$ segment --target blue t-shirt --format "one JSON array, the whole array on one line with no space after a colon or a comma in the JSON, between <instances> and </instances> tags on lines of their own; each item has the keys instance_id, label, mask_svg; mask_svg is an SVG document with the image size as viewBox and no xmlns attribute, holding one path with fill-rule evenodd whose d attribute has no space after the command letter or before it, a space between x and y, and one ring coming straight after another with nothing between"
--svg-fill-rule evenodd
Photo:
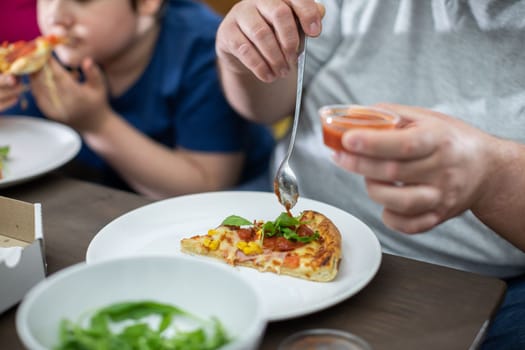
<instances>
[{"instance_id":1,"label":"blue t-shirt","mask_svg":"<svg viewBox=\"0 0 525 350\"><path fill-rule=\"evenodd\" d=\"M231 109L222 93L216 68L215 37L220 18L204 5L188 0L170 0L167 5L156 46L150 61L142 76L123 95L109 98L112 108L132 125L154 140L171 148L178 146L186 149L205 152L230 152L245 151L246 161L242 176L241 182L247 181L266 171L274 141L270 131L267 127L250 123L239 116ZM74 162L102 177L101 181L108 185L129 189L118 175L97 155L84 145ZM31 115L43 116L30 96L28 108L21 110L18 105L4 114Z\"/></svg>"}]
</instances>

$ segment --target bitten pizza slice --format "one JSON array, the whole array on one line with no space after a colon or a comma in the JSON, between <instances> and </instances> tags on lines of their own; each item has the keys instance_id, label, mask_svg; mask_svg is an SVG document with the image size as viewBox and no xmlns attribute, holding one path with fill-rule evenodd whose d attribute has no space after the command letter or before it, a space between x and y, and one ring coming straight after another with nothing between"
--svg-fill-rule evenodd
<instances>
[{"instance_id":1,"label":"bitten pizza slice","mask_svg":"<svg viewBox=\"0 0 525 350\"><path fill-rule=\"evenodd\" d=\"M3 43L0 49L0 73L18 75L31 74L43 68L51 56L52 51L55 46L63 42L64 40L55 36L51 35L49 36L42 36L30 41L20 41L12 43Z\"/></svg>"},{"instance_id":2,"label":"bitten pizza slice","mask_svg":"<svg viewBox=\"0 0 525 350\"><path fill-rule=\"evenodd\" d=\"M283 213L274 221L250 221L238 216L231 216L227 218L217 227L208 231L207 235L199 235L181 240L181 250L186 253L208 256L221 260L229 264L249 267L264 272L269 272L301 278L312 281L326 282L334 279L337 275L341 256L341 234L332 221L322 214L315 211L308 210L295 217Z\"/></svg>"},{"instance_id":3,"label":"bitten pizza slice","mask_svg":"<svg viewBox=\"0 0 525 350\"><path fill-rule=\"evenodd\" d=\"M10 43L4 42L0 47L0 73L5 74L19 75L31 74L43 70L45 77L45 81L53 104L58 110L62 111L63 109L54 80L53 75L47 64L52 54L53 49L58 45L66 42L66 39L51 35L46 36L40 36L30 41L21 41ZM27 100L22 93L20 102L23 110L27 104Z\"/></svg>"}]
</instances>

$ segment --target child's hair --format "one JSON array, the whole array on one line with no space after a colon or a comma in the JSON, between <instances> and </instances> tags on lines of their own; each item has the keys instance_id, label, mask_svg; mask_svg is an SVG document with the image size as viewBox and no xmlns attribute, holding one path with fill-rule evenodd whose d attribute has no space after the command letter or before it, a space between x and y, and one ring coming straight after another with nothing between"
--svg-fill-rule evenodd
<instances>
[{"instance_id":1,"label":"child's hair","mask_svg":"<svg viewBox=\"0 0 525 350\"><path fill-rule=\"evenodd\" d=\"M156 17L159 18L161 18L164 12L164 8L165 8L169 0L163 0ZM132 8L135 12L137 9L139 0L130 0Z\"/></svg>"}]
</instances>

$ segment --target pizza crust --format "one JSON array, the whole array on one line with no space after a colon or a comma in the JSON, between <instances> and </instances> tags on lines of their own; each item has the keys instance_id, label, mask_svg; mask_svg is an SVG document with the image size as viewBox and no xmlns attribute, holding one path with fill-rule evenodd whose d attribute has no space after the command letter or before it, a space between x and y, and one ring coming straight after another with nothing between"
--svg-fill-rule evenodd
<instances>
[{"instance_id":1,"label":"pizza crust","mask_svg":"<svg viewBox=\"0 0 525 350\"><path fill-rule=\"evenodd\" d=\"M301 264L300 268L294 269L283 266L280 273L299 277L298 275L305 275L308 279L318 281L329 281L335 278L338 272L339 263L342 256L342 246L341 235L339 231L332 221L322 214L314 211L304 211L302 221L312 222L308 226L320 233L322 243L319 248L312 251L310 258L306 260L305 265ZM305 249L309 248L306 245Z\"/></svg>"}]
</instances>

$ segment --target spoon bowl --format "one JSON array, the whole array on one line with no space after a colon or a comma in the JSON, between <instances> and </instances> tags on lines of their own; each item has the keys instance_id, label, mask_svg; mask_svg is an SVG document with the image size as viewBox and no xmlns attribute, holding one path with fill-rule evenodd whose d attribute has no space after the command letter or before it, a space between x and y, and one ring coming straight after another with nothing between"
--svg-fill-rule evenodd
<instances>
[{"instance_id":1,"label":"spoon bowl","mask_svg":"<svg viewBox=\"0 0 525 350\"><path fill-rule=\"evenodd\" d=\"M282 162L277 172L276 180L274 182L274 191L277 195L280 203L288 210L289 210L296 205L299 196L299 192L297 180L296 176L289 164L289 162Z\"/></svg>"}]
</instances>

